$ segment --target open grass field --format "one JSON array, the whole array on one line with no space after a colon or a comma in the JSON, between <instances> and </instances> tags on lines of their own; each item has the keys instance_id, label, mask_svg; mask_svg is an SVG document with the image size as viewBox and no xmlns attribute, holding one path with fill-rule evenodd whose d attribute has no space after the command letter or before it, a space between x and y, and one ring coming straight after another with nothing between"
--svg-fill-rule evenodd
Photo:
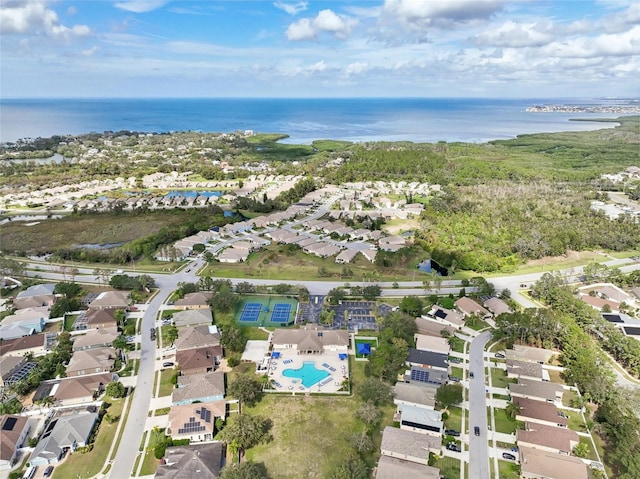
<instances>
[{"instance_id":1,"label":"open grass field","mask_svg":"<svg viewBox=\"0 0 640 479\"><path fill-rule=\"evenodd\" d=\"M158 212L132 215L124 214L109 214L70 216L58 219L45 220L27 227L25 222L11 222L3 225L2 240L2 247L5 252L24 251L43 252L69 247L74 244L110 244L125 243L154 233L166 226L175 226L186 223L188 219L188 212L181 214Z\"/></svg>"},{"instance_id":2,"label":"open grass field","mask_svg":"<svg viewBox=\"0 0 640 479\"><path fill-rule=\"evenodd\" d=\"M61 479L72 478L85 479L93 476L99 473L102 469L111 445L115 439L115 435L119 422L123 420L122 416L120 420L111 424L103 420L99 427L93 449L87 453L74 453L65 461L54 469L53 479ZM109 399L111 405L107 412L113 417L122 415L124 399Z\"/></svg>"},{"instance_id":3,"label":"open grass field","mask_svg":"<svg viewBox=\"0 0 640 479\"><path fill-rule=\"evenodd\" d=\"M308 280L338 280L346 283L357 284L376 275L376 280L389 282L398 281L421 281L427 276L416 270L415 265L426 256L419 258L408 258L404 266L383 268L372 264L360 255L351 263L347 265L336 264L333 257L324 259L307 254L300 250L289 250L281 245L273 244L263 250L251 253L246 262L237 264L217 263L209 267L207 272L213 276L220 277L290 280L304 278ZM343 267L348 268L352 274L348 276L342 274ZM319 274L320 268L324 268L325 276Z\"/></svg>"},{"instance_id":4,"label":"open grass field","mask_svg":"<svg viewBox=\"0 0 640 479\"><path fill-rule=\"evenodd\" d=\"M267 395L255 406L246 410L250 413L263 415L270 418L273 422L271 433L273 440L267 444L262 444L247 451L247 458L255 461L264 463L271 476L283 479L318 478L330 477L331 473L347 456L351 449L350 438L353 433L362 431L364 424L354 416L361 403L360 397L330 396L311 396ZM394 406L386 406L384 410L383 420L373 435L375 450L366 460L373 467L379 452L381 436L380 431L392 423ZM355 389L364 379L364 364L350 359L350 368Z\"/></svg>"}]
</instances>

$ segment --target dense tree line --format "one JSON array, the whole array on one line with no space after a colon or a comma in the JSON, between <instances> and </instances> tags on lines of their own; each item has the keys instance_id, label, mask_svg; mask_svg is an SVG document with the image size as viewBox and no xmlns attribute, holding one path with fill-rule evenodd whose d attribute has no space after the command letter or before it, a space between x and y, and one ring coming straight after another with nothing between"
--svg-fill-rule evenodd
<instances>
[{"instance_id":1,"label":"dense tree line","mask_svg":"<svg viewBox=\"0 0 640 479\"><path fill-rule=\"evenodd\" d=\"M395 382L398 373L404 369L408 351L409 345L413 345L413 338L417 329L414 317L399 311L391 313L382 319L378 345L372 353L366 366L365 372L372 376L384 381Z\"/></svg>"}]
</instances>

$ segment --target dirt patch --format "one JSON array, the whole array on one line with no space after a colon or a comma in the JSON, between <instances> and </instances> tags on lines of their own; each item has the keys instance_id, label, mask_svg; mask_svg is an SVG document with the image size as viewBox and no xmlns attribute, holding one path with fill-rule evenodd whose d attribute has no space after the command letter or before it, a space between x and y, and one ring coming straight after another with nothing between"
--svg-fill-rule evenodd
<instances>
[{"instance_id":1,"label":"dirt patch","mask_svg":"<svg viewBox=\"0 0 640 479\"><path fill-rule=\"evenodd\" d=\"M414 219L407 219L400 222L395 222L388 224L384 225L382 229L390 235L396 235L406 231L417 230L420 225L418 220Z\"/></svg>"},{"instance_id":2,"label":"dirt patch","mask_svg":"<svg viewBox=\"0 0 640 479\"><path fill-rule=\"evenodd\" d=\"M558 256L547 256L539 259L531 260L526 263L526 266L546 266L551 264L564 262L568 260L588 260L592 259L597 256L594 252L590 251L586 252L570 251L567 254Z\"/></svg>"}]
</instances>

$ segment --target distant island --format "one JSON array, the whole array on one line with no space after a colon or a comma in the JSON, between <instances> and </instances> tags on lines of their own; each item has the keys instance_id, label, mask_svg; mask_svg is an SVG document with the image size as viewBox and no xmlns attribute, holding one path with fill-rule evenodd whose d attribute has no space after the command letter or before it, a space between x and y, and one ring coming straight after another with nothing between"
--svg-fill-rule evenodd
<instances>
[{"instance_id":1,"label":"distant island","mask_svg":"<svg viewBox=\"0 0 640 479\"><path fill-rule=\"evenodd\" d=\"M640 104L636 103L631 105L597 105L593 106L575 105L564 105L560 104L556 105L535 105L527 108L526 112L552 112L575 113L604 113L627 114L631 114L640 113Z\"/></svg>"}]
</instances>

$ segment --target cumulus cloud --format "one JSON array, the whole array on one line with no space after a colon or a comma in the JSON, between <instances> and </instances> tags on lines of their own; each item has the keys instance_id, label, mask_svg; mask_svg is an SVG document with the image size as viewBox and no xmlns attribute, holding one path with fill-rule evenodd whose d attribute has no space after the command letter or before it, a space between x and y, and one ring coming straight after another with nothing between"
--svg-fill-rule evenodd
<instances>
[{"instance_id":1,"label":"cumulus cloud","mask_svg":"<svg viewBox=\"0 0 640 479\"><path fill-rule=\"evenodd\" d=\"M320 73L326 71L328 67L325 61L322 60L307 66L289 66L280 68L280 72L285 76L291 77L296 76L309 76L316 73Z\"/></svg>"},{"instance_id":2,"label":"cumulus cloud","mask_svg":"<svg viewBox=\"0 0 640 479\"><path fill-rule=\"evenodd\" d=\"M345 68L344 72L345 76L350 77L348 76L358 75L364 72L368 69L368 64L364 62L355 62L350 64Z\"/></svg>"},{"instance_id":3,"label":"cumulus cloud","mask_svg":"<svg viewBox=\"0 0 640 479\"><path fill-rule=\"evenodd\" d=\"M331 34L336 37L342 39L346 39L352 29L357 23L356 19L343 15L337 14L330 9L326 9L319 12L314 19L304 18L291 24L287 29L286 34L288 39L293 41L310 40L316 39L323 32Z\"/></svg>"},{"instance_id":4,"label":"cumulus cloud","mask_svg":"<svg viewBox=\"0 0 640 479\"><path fill-rule=\"evenodd\" d=\"M628 31L615 34L603 34L592 37L581 37L562 42L554 42L546 46L542 51L543 54L552 57L568 57L579 58L632 56L637 55L640 50L640 26L636 25Z\"/></svg>"},{"instance_id":5,"label":"cumulus cloud","mask_svg":"<svg viewBox=\"0 0 640 479\"><path fill-rule=\"evenodd\" d=\"M44 2L29 2L27 3L8 3L0 8L0 30L3 34L43 34L50 37L66 39L75 36L85 36L91 33L90 27L83 25L76 25L68 27L60 23L57 13L46 6Z\"/></svg>"},{"instance_id":6,"label":"cumulus cloud","mask_svg":"<svg viewBox=\"0 0 640 479\"><path fill-rule=\"evenodd\" d=\"M135 13L144 13L152 11L164 6L167 2L168 4L167 0L130 0L117 2L114 4L117 8Z\"/></svg>"},{"instance_id":7,"label":"cumulus cloud","mask_svg":"<svg viewBox=\"0 0 640 479\"><path fill-rule=\"evenodd\" d=\"M541 46L549 43L555 39L553 32L553 26L547 22L531 23L526 24L507 21L498 27L473 37L473 41L479 46L511 47L515 48L535 46Z\"/></svg>"},{"instance_id":8,"label":"cumulus cloud","mask_svg":"<svg viewBox=\"0 0 640 479\"><path fill-rule=\"evenodd\" d=\"M465 24L475 20L487 19L501 10L507 0L458 0L454 1L448 0L385 0L384 11L389 14L393 15L406 24L420 26L451 26Z\"/></svg>"},{"instance_id":9,"label":"cumulus cloud","mask_svg":"<svg viewBox=\"0 0 640 479\"><path fill-rule=\"evenodd\" d=\"M273 4L275 7L284 11L290 15L296 15L301 12L307 10L308 6L308 2L304 1L302 1L292 4L281 2L274 2Z\"/></svg>"}]
</instances>

